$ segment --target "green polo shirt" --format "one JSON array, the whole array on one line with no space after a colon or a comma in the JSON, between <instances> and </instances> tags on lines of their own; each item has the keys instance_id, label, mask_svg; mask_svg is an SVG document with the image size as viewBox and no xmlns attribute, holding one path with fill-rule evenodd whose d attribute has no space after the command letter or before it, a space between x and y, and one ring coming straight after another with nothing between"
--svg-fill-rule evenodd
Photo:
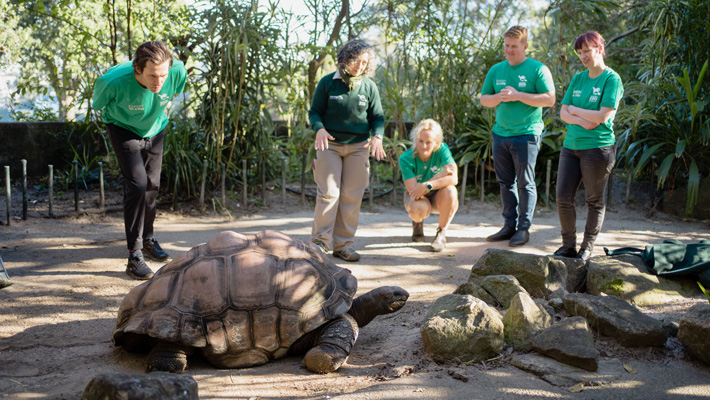
<instances>
[{"instance_id":1,"label":"green polo shirt","mask_svg":"<svg viewBox=\"0 0 710 400\"><path fill-rule=\"evenodd\" d=\"M370 136L370 131L376 136L382 138L384 134L385 118L381 104L379 92L374 82L369 77L363 77L359 85L350 91L336 72L324 76L319 82L316 88L309 113L310 123L316 133L323 128L335 138L335 142L345 144L358 143L367 140Z\"/></svg>"},{"instance_id":2,"label":"green polo shirt","mask_svg":"<svg viewBox=\"0 0 710 400\"><path fill-rule=\"evenodd\" d=\"M486 95L498 94L505 86L511 86L520 92L538 94L550 92L554 92L554 83L550 71L544 64L528 57L523 63L513 66L506 60L494 65L486 75L481 94ZM531 134L540 135L544 127L542 116L542 107L534 107L518 101L502 102L496 107L496 122L493 128L493 132L504 137L518 136Z\"/></svg>"},{"instance_id":3,"label":"green polo shirt","mask_svg":"<svg viewBox=\"0 0 710 400\"><path fill-rule=\"evenodd\" d=\"M404 152L399 159L399 164L402 175L403 181L413 178L419 183L426 182L442 170L445 165L455 163L450 150L446 143L442 143L440 147L437 151L433 152L431 157L425 162L413 155L413 149L411 148Z\"/></svg>"},{"instance_id":4,"label":"green polo shirt","mask_svg":"<svg viewBox=\"0 0 710 400\"><path fill-rule=\"evenodd\" d=\"M139 84L135 78L132 62L125 62L110 69L102 76L98 78L95 84L93 106L97 110L102 111L102 118L105 123L116 125L133 132L143 138L148 138L156 135L165 128L168 122L164 109L174 94L181 93L184 89L187 72L182 62L175 60L169 70L169 74L159 93L154 93Z\"/></svg>"},{"instance_id":5,"label":"green polo shirt","mask_svg":"<svg viewBox=\"0 0 710 400\"><path fill-rule=\"evenodd\" d=\"M573 105L580 108L590 110L598 110L602 107L608 107L617 110L624 91L621 79L617 73L608 67L604 72L594 79L589 78L588 70L580 72L573 77L562 101L562 105ZM567 124L567 131L563 146L572 150L584 150L614 145L616 140L613 130L614 113L609 119L592 130L588 130L579 125L573 124Z\"/></svg>"}]
</instances>

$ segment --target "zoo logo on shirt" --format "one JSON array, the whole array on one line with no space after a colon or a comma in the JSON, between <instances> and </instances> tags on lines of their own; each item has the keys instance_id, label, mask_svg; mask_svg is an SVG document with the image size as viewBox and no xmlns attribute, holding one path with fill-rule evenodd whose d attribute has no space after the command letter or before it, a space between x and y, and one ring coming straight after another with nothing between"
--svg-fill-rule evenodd
<instances>
[{"instance_id":1,"label":"zoo logo on shirt","mask_svg":"<svg viewBox=\"0 0 710 400\"><path fill-rule=\"evenodd\" d=\"M527 80L525 76L524 75L520 75L518 76L519 82L518 86L521 87L526 87L527 85Z\"/></svg>"},{"instance_id":2,"label":"zoo logo on shirt","mask_svg":"<svg viewBox=\"0 0 710 400\"><path fill-rule=\"evenodd\" d=\"M131 111L144 111L144 107L142 104L138 104L136 105L128 105L128 109Z\"/></svg>"},{"instance_id":3,"label":"zoo logo on shirt","mask_svg":"<svg viewBox=\"0 0 710 400\"><path fill-rule=\"evenodd\" d=\"M506 80L502 79L501 81L501 79L497 79L496 82L496 86L505 86L506 84Z\"/></svg>"},{"instance_id":4,"label":"zoo logo on shirt","mask_svg":"<svg viewBox=\"0 0 710 400\"><path fill-rule=\"evenodd\" d=\"M601 93L601 88L599 88L593 87L592 89L593 93L591 97L590 95L589 102L597 102Z\"/></svg>"},{"instance_id":5,"label":"zoo logo on shirt","mask_svg":"<svg viewBox=\"0 0 710 400\"><path fill-rule=\"evenodd\" d=\"M163 93L158 95L161 100L160 104L161 106L166 105L169 99L167 98L169 97L168 94Z\"/></svg>"},{"instance_id":6,"label":"zoo logo on shirt","mask_svg":"<svg viewBox=\"0 0 710 400\"><path fill-rule=\"evenodd\" d=\"M363 95L358 95L360 102L359 100L359 105L362 106L367 106L367 97Z\"/></svg>"}]
</instances>

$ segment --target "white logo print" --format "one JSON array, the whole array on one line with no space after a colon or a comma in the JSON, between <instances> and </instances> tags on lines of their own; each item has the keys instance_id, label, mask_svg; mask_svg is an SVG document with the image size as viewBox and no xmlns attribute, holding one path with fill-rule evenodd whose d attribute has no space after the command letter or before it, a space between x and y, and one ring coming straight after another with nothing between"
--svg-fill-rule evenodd
<instances>
[{"instance_id":1,"label":"white logo print","mask_svg":"<svg viewBox=\"0 0 710 400\"><path fill-rule=\"evenodd\" d=\"M596 95L601 95L601 88L592 87L594 88L592 88L593 90L593 94Z\"/></svg>"},{"instance_id":2,"label":"white logo print","mask_svg":"<svg viewBox=\"0 0 710 400\"><path fill-rule=\"evenodd\" d=\"M598 88L594 87L592 88L593 92L592 96L590 96L589 101L590 102L597 102L601 93L601 88Z\"/></svg>"},{"instance_id":3,"label":"white logo print","mask_svg":"<svg viewBox=\"0 0 710 400\"><path fill-rule=\"evenodd\" d=\"M166 100L168 98L168 94L162 93L164 94L160 94L157 96L159 96L161 100Z\"/></svg>"},{"instance_id":4,"label":"white logo print","mask_svg":"<svg viewBox=\"0 0 710 400\"><path fill-rule=\"evenodd\" d=\"M527 83L527 80L525 76L521 75L518 76L519 82L518 86L521 87L526 87Z\"/></svg>"},{"instance_id":5,"label":"white logo print","mask_svg":"<svg viewBox=\"0 0 710 400\"><path fill-rule=\"evenodd\" d=\"M506 84L506 80L502 80L498 79L496 81L496 86L505 86Z\"/></svg>"},{"instance_id":6,"label":"white logo print","mask_svg":"<svg viewBox=\"0 0 710 400\"><path fill-rule=\"evenodd\" d=\"M128 105L129 110L132 111L144 111L144 108L142 104L137 104L139 105Z\"/></svg>"},{"instance_id":7,"label":"white logo print","mask_svg":"<svg viewBox=\"0 0 710 400\"><path fill-rule=\"evenodd\" d=\"M358 95L360 101L367 101L367 100L366 96L362 95Z\"/></svg>"}]
</instances>

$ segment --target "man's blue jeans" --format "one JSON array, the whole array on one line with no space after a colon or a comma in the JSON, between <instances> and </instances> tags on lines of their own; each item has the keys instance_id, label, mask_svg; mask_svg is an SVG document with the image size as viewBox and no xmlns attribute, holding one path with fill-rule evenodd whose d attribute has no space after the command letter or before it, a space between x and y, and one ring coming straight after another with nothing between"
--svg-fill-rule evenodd
<instances>
[{"instance_id":1,"label":"man's blue jeans","mask_svg":"<svg viewBox=\"0 0 710 400\"><path fill-rule=\"evenodd\" d=\"M500 187L501 198L503 206L503 216L505 220L505 226L522 230L526 230L530 228L537 199L537 194L534 171L537 157L542 138L538 135L526 135L506 137L492 133L493 139L493 155L496 177Z\"/></svg>"}]
</instances>

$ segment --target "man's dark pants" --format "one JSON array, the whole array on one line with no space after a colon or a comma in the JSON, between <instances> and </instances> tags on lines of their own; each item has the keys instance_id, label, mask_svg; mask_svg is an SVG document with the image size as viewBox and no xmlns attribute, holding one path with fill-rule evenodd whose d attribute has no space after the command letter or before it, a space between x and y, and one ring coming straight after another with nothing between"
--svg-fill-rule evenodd
<instances>
[{"instance_id":1,"label":"man's dark pants","mask_svg":"<svg viewBox=\"0 0 710 400\"><path fill-rule=\"evenodd\" d=\"M541 140L540 135L525 135L506 137L492 133L493 141L493 154L496 177L500 187L501 198L503 206L503 216L505 220L505 226L520 230L526 230L530 228L537 199L537 194L535 182L535 170L536 159L540 148Z\"/></svg>"},{"instance_id":2,"label":"man's dark pants","mask_svg":"<svg viewBox=\"0 0 710 400\"><path fill-rule=\"evenodd\" d=\"M576 248L576 212L574 202L580 183L584 182L588 212L583 241L581 247L592 251L593 245L602 226L605 213L605 198L604 193L607 185L608 179L616 160L616 146L606 146L605 147L583 150L571 150L563 147L560 154L557 179L557 204L564 247L571 248Z\"/></svg>"},{"instance_id":3,"label":"man's dark pants","mask_svg":"<svg viewBox=\"0 0 710 400\"><path fill-rule=\"evenodd\" d=\"M143 240L153 237L154 229L153 225L156 214L156 201L159 189L162 162L164 130L155 136L145 139L126 129L112 124L107 124L107 131L118 160L124 180L124 221L128 250L139 250L143 248Z\"/></svg>"}]
</instances>

